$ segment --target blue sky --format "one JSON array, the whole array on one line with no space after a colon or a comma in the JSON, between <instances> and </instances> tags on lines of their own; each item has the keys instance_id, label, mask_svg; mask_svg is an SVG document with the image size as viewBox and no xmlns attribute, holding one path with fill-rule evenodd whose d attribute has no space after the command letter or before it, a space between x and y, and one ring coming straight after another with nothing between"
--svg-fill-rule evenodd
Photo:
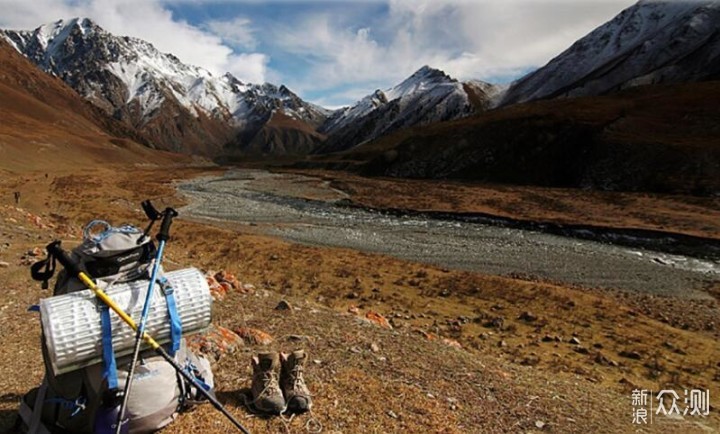
<instances>
[{"instance_id":1,"label":"blue sky","mask_svg":"<svg viewBox=\"0 0 720 434\"><path fill-rule=\"evenodd\" d=\"M245 81L284 84L303 98L327 107L351 104L374 90L390 88L426 64L441 69L457 79L479 79L496 83L509 82L544 64L575 41L632 4L631 0L437 0L308 1L296 0L36 0L0 0L0 28L31 29L48 22L78 16L90 17L107 30L117 34L144 38L164 52L171 52L187 63L198 65L218 74L228 71Z\"/></svg>"}]
</instances>

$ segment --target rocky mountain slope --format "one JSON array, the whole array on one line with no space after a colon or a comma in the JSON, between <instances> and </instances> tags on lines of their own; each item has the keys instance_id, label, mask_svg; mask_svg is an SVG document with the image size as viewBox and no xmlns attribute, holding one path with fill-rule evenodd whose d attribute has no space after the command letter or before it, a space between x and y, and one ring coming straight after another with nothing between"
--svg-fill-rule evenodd
<instances>
[{"instance_id":1,"label":"rocky mountain slope","mask_svg":"<svg viewBox=\"0 0 720 434\"><path fill-rule=\"evenodd\" d=\"M642 0L578 41L543 67L514 83L503 98L502 105L547 98L597 95L620 89L644 84L689 82L720 77L720 1L693 1L679 2Z\"/></svg>"},{"instance_id":2,"label":"rocky mountain slope","mask_svg":"<svg viewBox=\"0 0 720 434\"><path fill-rule=\"evenodd\" d=\"M459 82L439 70L424 66L397 86L385 91L377 90L354 105L335 112L319 130L329 136L327 141L316 153L335 152L345 150L393 131L414 126L461 118L485 109L490 105L492 98L498 94L498 87L479 81Z\"/></svg>"},{"instance_id":3,"label":"rocky mountain slope","mask_svg":"<svg viewBox=\"0 0 720 434\"><path fill-rule=\"evenodd\" d=\"M328 111L305 102L285 87L267 83L260 85L244 83L228 73L218 77L201 68L184 64L171 54L161 53L148 42L136 38L113 36L88 18L68 19L41 26L32 31L5 31L1 33L18 50L47 72L60 78L87 99L113 117L122 121L144 135L157 148L211 156L249 149L264 149L253 144L259 140L256 136L276 112L293 119L299 127L290 126L293 133L285 136L296 137L303 143L315 143L315 136L305 137L306 123L313 129L324 122ZM291 153L295 152L292 141L285 144L284 150Z\"/></svg>"},{"instance_id":4,"label":"rocky mountain slope","mask_svg":"<svg viewBox=\"0 0 720 434\"><path fill-rule=\"evenodd\" d=\"M720 95L720 81L654 86L629 89L611 95L537 101L505 107L465 119L399 131L340 154L316 157L303 166L354 170L364 174L402 178L450 179L510 184L558 187L576 187L601 190L687 193L704 195L720 193L720 143L718 139L720 118L716 102Z\"/></svg>"},{"instance_id":5,"label":"rocky mountain slope","mask_svg":"<svg viewBox=\"0 0 720 434\"><path fill-rule=\"evenodd\" d=\"M106 116L103 112L86 101L61 81L42 72L0 38L0 130L0 168L14 172L22 170L45 170L55 168L64 161L70 166L116 163L134 163L168 162L175 157L152 151L139 143L143 138L122 123Z\"/></svg>"}]
</instances>

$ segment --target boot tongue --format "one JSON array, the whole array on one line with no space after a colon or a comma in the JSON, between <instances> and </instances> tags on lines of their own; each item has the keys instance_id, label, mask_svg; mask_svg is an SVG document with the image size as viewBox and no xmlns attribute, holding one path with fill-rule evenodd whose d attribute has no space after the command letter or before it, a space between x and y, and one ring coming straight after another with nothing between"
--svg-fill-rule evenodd
<instances>
[{"instance_id":1,"label":"boot tongue","mask_svg":"<svg viewBox=\"0 0 720 434\"><path fill-rule=\"evenodd\" d=\"M303 350L297 350L292 352L292 359L298 364L303 364L307 356Z\"/></svg>"},{"instance_id":2,"label":"boot tongue","mask_svg":"<svg viewBox=\"0 0 720 434\"><path fill-rule=\"evenodd\" d=\"M258 355L259 363L258 362L259 367L263 370L270 370L276 367L278 363L277 355L270 353L264 353Z\"/></svg>"}]
</instances>

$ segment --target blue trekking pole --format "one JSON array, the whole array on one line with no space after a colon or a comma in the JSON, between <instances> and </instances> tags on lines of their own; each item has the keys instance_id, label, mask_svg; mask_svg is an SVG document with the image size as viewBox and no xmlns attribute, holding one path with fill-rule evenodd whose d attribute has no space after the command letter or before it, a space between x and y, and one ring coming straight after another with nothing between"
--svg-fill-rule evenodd
<instances>
[{"instance_id":1,"label":"blue trekking pole","mask_svg":"<svg viewBox=\"0 0 720 434\"><path fill-rule=\"evenodd\" d=\"M161 226L156 238L159 242L158 250L155 258L139 324L138 324L134 350L123 394L123 399L118 414L116 429L115 433L120 434L123 430L124 418L133 380L134 373L145 331L146 323L150 308L152 296L154 290L158 272L160 268L165 245L169 237L169 231L173 218L179 215L174 209L168 207L161 214L156 210L148 199L142 203L142 207L148 217L151 221L146 231L146 236L149 231L156 220L162 218Z\"/></svg>"}]
</instances>

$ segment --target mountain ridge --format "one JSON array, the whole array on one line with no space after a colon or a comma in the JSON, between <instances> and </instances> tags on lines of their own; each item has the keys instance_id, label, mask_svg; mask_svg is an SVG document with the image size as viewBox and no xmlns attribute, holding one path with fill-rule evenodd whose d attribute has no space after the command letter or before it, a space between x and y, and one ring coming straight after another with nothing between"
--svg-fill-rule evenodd
<instances>
[{"instance_id":1,"label":"mountain ridge","mask_svg":"<svg viewBox=\"0 0 720 434\"><path fill-rule=\"evenodd\" d=\"M18 51L24 54L45 71L60 78L109 115L126 123L145 135L158 148L188 153L196 153L214 156L243 150L276 110L316 127L324 121L328 111L317 106L305 102L283 85L279 87L268 83L259 85L244 83L228 73L218 77L203 68L182 63L174 55L159 52L152 44L141 39L114 35L106 31L88 18L74 18L43 25L31 31L0 31Z\"/></svg>"},{"instance_id":2,"label":"mountain ridge","mask_svg":"<svg viewBox=\"0 0 720 434\"><path fill-rule=\"evenodd\" d=\"M318 131L328 135L328 141L319 148L315 153L328 153L346 150L391 132L409 127L457 119L487 110L500 92L497 86L477 80L461 82L449 76L443 71L425 65L399 84L385 91L378 89L353 105L336 111Z\"/></svg>"},{"instance_id":3,"label":"mountain ridge","mask_svg":"<svg viewBox=\"0 0 720 434\"><path fill-rule=\"evenodd\" d=\"M501 105L507 105L540 99L597 95L646 84L675 83L704 80L720 75L720 3L712 1L678 2L652 1L642 0L623 11L576 42L545 65L513 83L501 101Z\"/></svg>"}]
</instances>

